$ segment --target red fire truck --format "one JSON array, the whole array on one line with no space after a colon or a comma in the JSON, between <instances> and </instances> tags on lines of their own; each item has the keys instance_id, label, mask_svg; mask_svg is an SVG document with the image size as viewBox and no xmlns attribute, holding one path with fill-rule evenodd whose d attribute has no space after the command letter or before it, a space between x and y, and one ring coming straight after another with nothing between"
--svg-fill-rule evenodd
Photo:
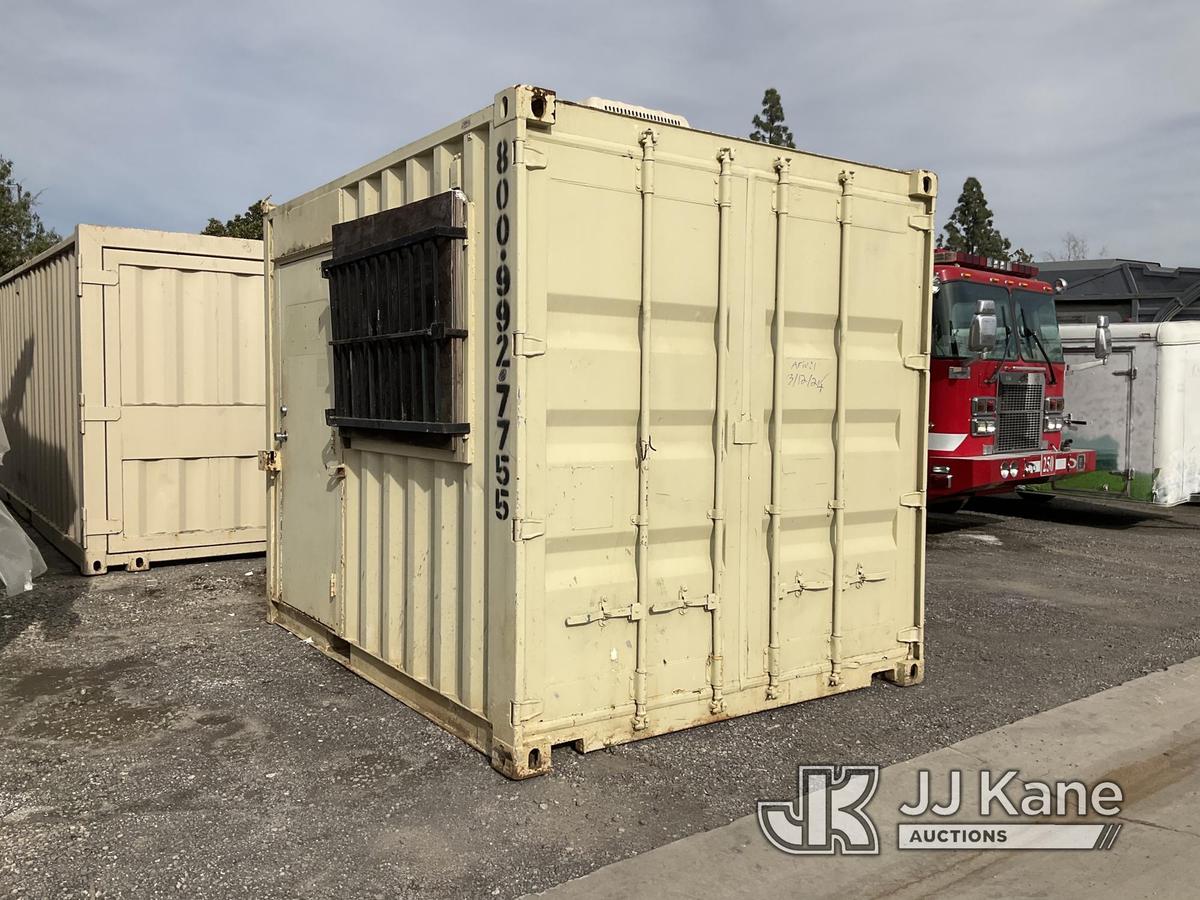
<instances>
[{"instance_id":1,"label":"red fire truck","mask_svg":"<svg viewBox=\"0 0 1200 900\"><path fill-rule=\"evenodd\" d=\"M928 497L932 508L952 511L973 495L1005 492L1049 480L1051 476L1093 471L1096 462L1093 450L1073 450L1062 432L1072 423L1064 407L1065 364L1055 311L1055 287L1039 280L1036 266L939 249L935 256L928 466ZM1096 359L1106 359L1111 342L1106 320L1097 324Z\"/></svg>"}]
</instances>

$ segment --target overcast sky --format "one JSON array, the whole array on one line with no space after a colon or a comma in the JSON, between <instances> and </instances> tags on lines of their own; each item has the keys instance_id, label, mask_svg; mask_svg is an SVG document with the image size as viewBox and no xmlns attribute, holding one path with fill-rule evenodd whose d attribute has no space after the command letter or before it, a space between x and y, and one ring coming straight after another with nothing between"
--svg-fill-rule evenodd
<instances>
[{"instance_id":1,"label":"overcast sky","mask_svg":"<svg viewBox=\"0 0 1200 900\"><path fill-rule=\"evenodd\" d=\"M0 0L0 155L11 158L26 186L39 191L46 223L66 233L77 221L198 231L211 215L226 219L266 193L280 203L491 102L502 85L539 83L572 100L599 95L678 112L700 128L745 135L767 85L779 88L799 148L899 168L929 167L940 173L939 225L951 210L965 176L980 177L1000 231L1038 256L1058 249L1067 230L1089 239L1092 252L1200 266L1200 6L1192 2L1045 0L1036 3L856 2L603 2L408 3L395 0L176 2L152 0Z\"/></svg>"}]
</instances>

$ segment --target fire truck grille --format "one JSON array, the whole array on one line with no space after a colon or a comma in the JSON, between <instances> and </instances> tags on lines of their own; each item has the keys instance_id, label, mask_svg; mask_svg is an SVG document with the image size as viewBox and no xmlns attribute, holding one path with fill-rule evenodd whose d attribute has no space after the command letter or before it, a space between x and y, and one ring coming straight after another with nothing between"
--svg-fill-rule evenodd
<instances>
[{"instance_id":1,"label":"fire truck grille","mask_svg":"<svg viewBox=\"0 0 1200 900\"><path fill-rule=\"evenodd\" d=\"M997 426L996 452L1000 453L1040 449L1042 440L1044 383L1040 380L1026 382L999 384Z\"/></svg>"}]
</instances>

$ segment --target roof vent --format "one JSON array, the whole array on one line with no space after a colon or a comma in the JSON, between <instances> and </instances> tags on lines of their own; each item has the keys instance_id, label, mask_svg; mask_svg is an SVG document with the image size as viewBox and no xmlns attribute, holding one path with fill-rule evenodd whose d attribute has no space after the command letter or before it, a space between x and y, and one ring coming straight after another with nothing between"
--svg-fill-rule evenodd
<instances>
[{"instance_id":1,"label":"roof vent","mask_svg":"<svg viewBox=\"0 0 1200 900\"><path fill-rule=\"evenodd\" d=\"M582 105L616 114L628 116L667 125L683 127L690 127L687 119L682 116L663 111L598 97L588 97Z\"/></svg>"}]
</instances>

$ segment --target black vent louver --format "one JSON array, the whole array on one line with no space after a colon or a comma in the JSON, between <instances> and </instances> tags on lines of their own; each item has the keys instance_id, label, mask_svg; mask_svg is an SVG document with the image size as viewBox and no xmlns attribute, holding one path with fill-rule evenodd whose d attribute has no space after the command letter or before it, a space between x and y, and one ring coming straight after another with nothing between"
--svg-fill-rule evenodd
<instances>
[{"instance_id":1,"label":"black vent louver","mask_svg":"<svg viewBox=\"0 0 1200 900\"><path fill-rule=\"evenodd\" d=\"M464 197L458 192L450 192L333 226L333 257L322 265L322 273L329 281L331 317L334 407L326 412L327 424L357 431L382 432L413 441L445 444L470 431L463 412L463 302L462 241L466 238Z\"/></svg>"}]
</instances>

